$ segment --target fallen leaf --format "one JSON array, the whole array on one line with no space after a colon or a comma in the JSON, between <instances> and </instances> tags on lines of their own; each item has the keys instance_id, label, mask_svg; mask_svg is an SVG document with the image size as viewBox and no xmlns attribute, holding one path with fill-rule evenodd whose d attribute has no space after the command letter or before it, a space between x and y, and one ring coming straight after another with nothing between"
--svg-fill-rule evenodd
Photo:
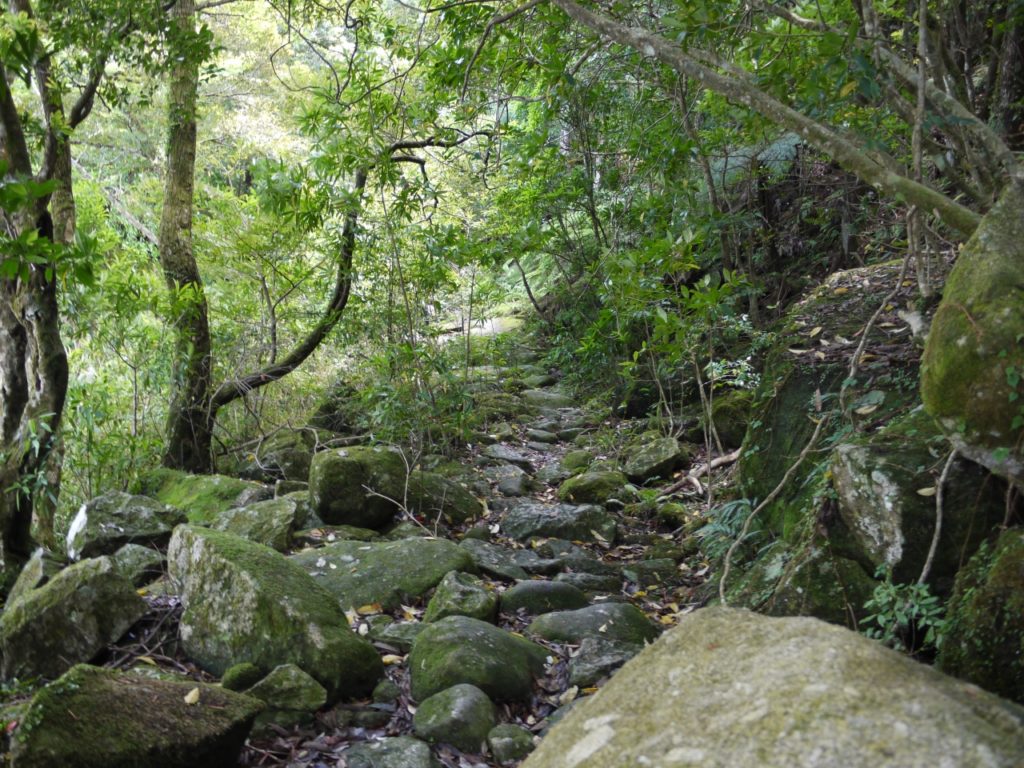
<instances>
[{"instance_id":1,"label":"fallen leaf","mask_svg":"<svg viewBox=\"0 0 1024 768\"><path fill-rule=\"evenodd\" d=\"M936 496L937 490L935 486L930 487L922 488L916 491L917 494L921 496L927 497Z\"/></svg>"},{"instance_id":2,"label":"fallen leaf","mask_svg":"<svg viewBox=\"0 0 1024 768\"><path fill-rule=\"evenodd\" d=\"M184 701L187 705L192 706L198 704L200 699L200 690L198 687L195 687L184 697Z\"/></svg>"},{"instance_id":3,"label":"fallen leaf","mask_svg":"<svg viewBox=\"0 0 1024 768\"><path fill-rule=\"evenodd\" d=\"M143 655L136 657L137 661L153 666L157 666L157 662L150 657Z\"/></svg>"},{"instance_id":4,"label":"fallen leaf","mask_svg":"<svg viewBox=\"0 0 1024 768\"><path fill-rule=\"evenodd\" d=\"M582 689L582 693L587 695L591 695L595 693L599 690L595 685L591 687L587 687Z\"/></svg>"},{"instance_id":5,"label":"fallen leaf","mask_svg":"<svg viewBox=\"0 0 1024 768\"><path fill-rule=\"evenodd\" d=\"M400 664L404 662L405 657L399 655L393 654L386 654L381 657L383 664L388 665L393 665Z\"/></svg>"},{"instance_id":6,"label":"fallen leaf","mask_svg":"<svg viewBox=\"0 0 1024 768\"><path fill-rule=\"evenodd\" d=\"M562 693L558 698L558 703L563 706L574 700L577 696L579 691L579 687L574 685Z\"/></svg>"},{"instance_id":7,"label":"fallen leaf","mask_svg":"<svg viewBox=\"0 0 1024 768\"><path fill-rule=\"evenodd\" d=\"M809 334L810 339L815 337L822 332L823 328L822 326L817 326L811 330Z\"/></svg>"},{"instance_id":8,"label":"fallen leaf","mask_svg":"<svg viewBox=\"0 0 1024 768\"><path fill-rule=\"evenodd\" d=\"M382 613L382 607L378 602L361 606L355 610L361 615L372 615Z\"/></svg>"},{"instance_id":9,"label":"fallen leaf","mask_svg":"<svg viewBox=\"0 0 1024 768\"><path fill-rule=\"evenodd\" d=\"M849 288L845 287L837 288L833 291L834 295L843 295L849 292Z\"/></svg>"},{"instance_id":10,"label":"fallen leaf","mask_svg":"<svg viewBox=\"0 0 1024 768\"><path fill-rule=\"evenodd\" d=\"M855 409L855 413L859 415L867 415L872 413L878 409L878 405L868 405Z\"/></svg>"}]
</instances>

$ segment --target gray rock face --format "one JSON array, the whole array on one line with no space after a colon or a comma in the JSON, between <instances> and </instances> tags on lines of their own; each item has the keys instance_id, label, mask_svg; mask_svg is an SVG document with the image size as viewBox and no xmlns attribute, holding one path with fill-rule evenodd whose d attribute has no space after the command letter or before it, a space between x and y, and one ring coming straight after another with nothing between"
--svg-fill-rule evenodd
<instances>
[{"instance_id":1,"label":"gray rock face","mask_svg":"<svg viewBox=\"0 0 1024 768\"><path fill-rule=\"evenodd\" d=\"M117 570L136 587L142 587L160 577L165 569L166 562L164 556L157 550L152 548L134 544L127 544L119 549L111 558Z\"/></svg>"},{"instance_id":2,"label":"gray rock face","mask_svg":"<svg viewBox=\"0 0 1024 768\"><path fill-rule=\"evenodd\" d=\"M66 547L68 556L72 561L104 554L111 554L127 543L144 544L166 544L174 527L187 519L184 512L144 496L137 496L118 491L112 491L89 501L82 505L67 525Z\"/></svg>"},{"instance_id":3,"label":"gray rock face","mask_svg":"<svg viewBox=\"0 0 1024 768\"><path fill-rule=\"evenodd\" d=\"M540 580L535 581L522 581L504 592L501 599L501 609L506 612L513 613L521 609L525 614L538 615L551 612L578 609L587 605L588 601L583 592L569 584Z\"/></svg>"},{"instance_id":4,"label":"gray rock face","mask_svg":"<svg viewBox=\"0 0 1024 768\"><path fill-rule=\"evenodd\" d=\"M218 676L234 664L247 660L268 672L279 665L293 663L315 678L326 689L331 699L368 693L384 672L381 661L372 644L350 631L347 620L335 598L297 565L272 549L226 533L182 525L173 534L168 553L170 581L178 586L185 610L181 620L180 638L188 656Z\"/></svg>"},{"instance_id":5,"label":"gray rock face","mask_svg":"<svg viewBox=\"0 0 1024 768\"><path fill-rule=\"evenodd\" d=\"M279 498L259 502L242 507L227 510L220 515L213 526L215 530L225 531L241 537L270 547L278 551L285 551L290 545L292 532L296 524L297 505L293 499Z\"/></svg>"},{"instance_id":6,"label":"gray rock face","mask_svg":"<svg viewBox=\"0 0 1024 768\"><path fill-rule=\"evenodd\" d=\"M428 626L415 640L409 659L413 696L421 701L434 694L461 683L475 685L495 700L529 700L534 678L543 673L547 652L544 648L485 622L461 616L451 616Z\"/></svg>"},{"instance_id":7,"label":"gray rock face","mask_svg":"<svg viewBox=\"0 0 1024 768\"><path fill-rule=\"evenodd\" d=\"M54 554L42 548L38 548L24 565L7 598L6 604L8 608L29 592L43 585L64 567L64 563L56 558Z\"/></svg>"},{"instance_id":8,"label":"gray rock face","mask_svg":"<svg viewBox=\"0 0 1024 768\"><path fill-rule=\"evenodd\" d=\"M610 642L640 645L655 639L659 632L642 611L628 603L604 603L569 611L560 611L544 614L530 624L527 631L548 640L577 643L588 637L601 638Z\"/></svg>"},{"instance_id":9,"label":"gray rock face","mask_svg":"<svg viewBox=\"0 0 1024 768\"><path fill-rule=\"evenodd\" d=\"M589 470L564 481L559 489L559 497L562 501L578 503L604 504L613 499L623 500L632 497L633 493L624 487L628 481L624 474L616 470L598 471Z\"/></svg>"},{"instance_id":10,"label":"gray rock face","mask_svg":"<svg viewBox=\"0 0 1024 768\"><path fill-rule=\"evenodd\" d=\"M449 571L474 571L473 561L468 552L452 542L441 539L408 538L396 541L378 542L340 541L322 548L296 554L289 559L327 589L341 606L345 609L378 602L387 609L397 608L404 601L414 600L436 586Z\"/></svg>"},{"instance_id":11,"label":"gray rock face","mask_svg":"<svg viewBox=\"0 0 1024 768\"><path fill-rule=\"evenodd\" d=\"M625 472L632 481L641 483L654 478L667 478L671 472L684 465L688 458L677 439L673 437L665 437L647 443L627 458Z\"/></svg>"},{"instance_id":12,"label":"gray rock face","mask_svg":"<svg viewBox=\"0 0 1024 768\"><path fill-rule=\"evenodd\" d=\"M493 577L509 580L528 579L528 574L516 560L513 551L495 544L475 539L466 538L458 545L468 553L477 569Z\"/></svg>"},{"instance_id":13,"label":"gray rock face","mask_svg":"<svg viewBox=\"0 0 1024 768\"><path fill-rule=\"evenodd\" d=\"M422 702L414 715L413 724L415 734L426 741L434 743L442 742L449 743L466 752L479 753L485 747L488 733L496 725L496 714L494 706L485 693L473 685L459 684L431 696Z\"/></svg>"},{"instance_id":14,"label":"gray rock face","mask_svg":"<svg viewBox=\"0 0 1024 768\"><path fill-rule=\"evenodd\" d=\"M402 736L382 739L378 741L360 743L352 746L344 753L348 768L440 768L440 763L432 756L429 746L424 742L409 736Z\"/></svg>"},{"instance_id":15,"label":"gray rock face","mask_svg":"<svg viewBox=\"0 0 1024 768\"><path fill-rule=\"evenodd\" d=\"M580 643L577 653L569 662L569 684L584 687L595 685L641 651L643 646L630 643L614 642L598 637L585 637Z\"/></svg>"},{"instance_id":16,"label":"gray rock face","mask_svg":"<svg viewBox=\"0 0 1024 768\"><path fill-rule=\"evenodd\" d=\"M527 404L536 408L549 409L556 409L572 407L574 403L573 399L567 395L552 389L534 389L524 391L519 395Z\"/></svg>"},{"instance_id":17,"label":"gray rock face","mask_svg":"<svg viewBox=\"0 0 1024 768\"><path fill-rule=\"evenodd\" d=\"M524 764L524 768L616 768L685 766L791 768L875 768L879 765L924 768L968 766L1011 767L1024 761L1024 709L921 665L848 630L805 618L774 619L735 609L711 608L695 612L632 660L594 697L585 700L554 728Z\"/></svg>"},{"instance_id":18,"label":"gray rock face","mask_svg":"<svg viewBox=\"0 0 1024 768\"><path fill-rule=\"evenodd\" d=\"M140 765L149 768L185 768L235 765L254 718L264 705L256 699L202 683L158 680L140 675L80 665L37 693L24 720L32 728L22 726L13 742L13 764L19 768L132 768ZM185 698L193 691L198 692L198 702L190 705Z\"/></svg>"},{"instance_id":19,"label":"gray rock face","mask_svg":"<svg viewBox=\"0 0 1024 768\"><path fill-rule=\"evenodd\" d=\"M482 453L484 457L517 466L528 473L533 473L533 466L531 461L524 455L504 444L496 443L485 447Z\"/></svg>"},{"instance_id":20,"label":"gray rock face","mask_svg":"<svg viewBox=\"0 0 1024 768\"><path fill-rule=\"evenodd\" d=\"M609 542L614 541L617 528L615 519L601 507L593 505L547 504L531 501L522 501L511 508L506 514L502 524L503 531L512 538L522 541L534 536L553 537L587 541L594 541L599 536Z\"/></svg>"},{"instance_id":21,"label":"gray rock face","mask_svg":"<svg viewBox=\"0 0 1024 768\"><path fill-rule=\"evenodd\" d=\"M251 696L264 702L268 707L257 717L256 728L262 728L271 723L280 727L287 728L312 720L312 713L325 706L327 702L327 691L312 677L294 664L285 664L277 667L261 680L245 691L246 695Z\"/></svg>"},{"instance_id":22,"label":"gray rock face","mask_svg":"<svg viewBox=\"0 0 1024 768\"><path fill-rule=\"evenodd\" d=\"M27 592L0 615L0 644L3 678L58 677L77 662L89 661L107 645L122 636L146 611L146 603L138 596L132 583L119 573L110 558L105 556L80 562L61 571L42 587Z\"/></svg>"},{"instance_id":23,"label":"gray rock face","mask_svg":"<svg viewBox=\"0 0 1024 768\"><path fill-rule=\"evenodd\" d=\"M488 590L480 580L470 574L453 571L447 574L438 585L435 592L428 605L422 621L429 623L439 620L447 616L462 615L493 623L496 617L498 605L498 598L492 591Z\"/></svg>"}]
</instances>

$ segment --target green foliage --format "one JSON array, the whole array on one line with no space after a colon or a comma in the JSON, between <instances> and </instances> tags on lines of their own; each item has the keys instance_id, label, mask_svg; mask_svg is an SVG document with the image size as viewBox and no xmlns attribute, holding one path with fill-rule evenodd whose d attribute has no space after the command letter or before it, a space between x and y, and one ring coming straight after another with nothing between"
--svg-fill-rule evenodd
<instances>
[{"instance_id":1,"label":"green foliage","mask_svg":"<svg viewBox=\"0 0 1024 768\"><path fill-rule=\"evenodd\" d=\"M933 652L941 643L945 628L945 607L936 595L932 595L929 585L916 582L900 584L893 583L891 571L880 566L875 578L885 578L876 586L873 596L864 604L864 610L870 612L860 620L865 635L897 650L916 654Z\"/></svg>"},{"instance_id":2,"label":"green foliage","mask_svg":"<svg viewBox=\"0 0 1024 768\"><path fill-rule=\"evenodd\" d=\"M696 531L695 535L701 542L701 549L708 558L714 561L721 560L732 545L740 536L743 527L752 509L752 502L747 499L739 499L715 506L709 513L710 522ZM764 537L764 531L752 526L742 541L742 546L746 547L754 544Z\"/></svg>"}]
</instances>

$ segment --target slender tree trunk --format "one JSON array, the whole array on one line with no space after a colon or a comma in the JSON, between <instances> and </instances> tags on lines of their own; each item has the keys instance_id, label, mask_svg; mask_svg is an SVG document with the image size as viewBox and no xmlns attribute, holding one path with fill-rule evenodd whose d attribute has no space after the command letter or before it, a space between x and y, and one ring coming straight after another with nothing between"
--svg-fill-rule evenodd
<instances>
[{"instance_id":1,"label":"slender tree trunk","mask_svg":"<svg viewBox=\"0 0 1024 768\"><path fill-rule=\"evenodd\" d=\"M196 117L199 61L195 56L180 55L171 72L169 94L169 129L165 190L159 234L159 257L171 298L175 344L171 400L166 431L166 447L163 460L165 466L195 472L209 472L212 468L212 433L209 412L212 362L207 303L193 248L192 231L197 122ZM195 30L195 0L178 0L172 11L172 20L180 35L187 37Z\"/></svg>"}]
</instances>

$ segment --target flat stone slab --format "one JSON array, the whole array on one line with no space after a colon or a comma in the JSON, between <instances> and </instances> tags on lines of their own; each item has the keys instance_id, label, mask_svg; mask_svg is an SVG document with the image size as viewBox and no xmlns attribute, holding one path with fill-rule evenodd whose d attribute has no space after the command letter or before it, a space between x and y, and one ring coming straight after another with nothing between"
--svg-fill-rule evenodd
<instances>
[{"instance_id":1,"label":"flat stone slab","mask_svg":"<svg viewBox=\"0 0 1024 768\"><path fill-rule=\"evenodd\" d=\"M533 465L530 459L521 453L502 443L497 443L485 447L482 453L483 456L490 459L515 465L527 472L532 474L533 470Z\"/></svg>"},{"instance_id":2,"label":"flat stone slab","mask_svg":"<svg viewBox=\"0 0 1024 768\"><path fill-rule=\"evenodd\" d=\"M563 393L553 389L529 389L522 392L520 396L527 404L538 408L553 409L568 408L575 405L575 401L569 396Z\"/></svg>"},{"instance_id":3,"label":"flat stone slab","mask_svg":"<svg viewBox=\"0 0 1024 768\"><path fill-rule=\"evenodd\" d=\"M572 540L591 541L602 539L609 542L614 541L617 529L615 519L600 506L591 505L550 504L523 500L507 511L502 522L502 529L509 537L522 541L534 536L543 537L558 537Z\"/></svg>"}]
</instances>

